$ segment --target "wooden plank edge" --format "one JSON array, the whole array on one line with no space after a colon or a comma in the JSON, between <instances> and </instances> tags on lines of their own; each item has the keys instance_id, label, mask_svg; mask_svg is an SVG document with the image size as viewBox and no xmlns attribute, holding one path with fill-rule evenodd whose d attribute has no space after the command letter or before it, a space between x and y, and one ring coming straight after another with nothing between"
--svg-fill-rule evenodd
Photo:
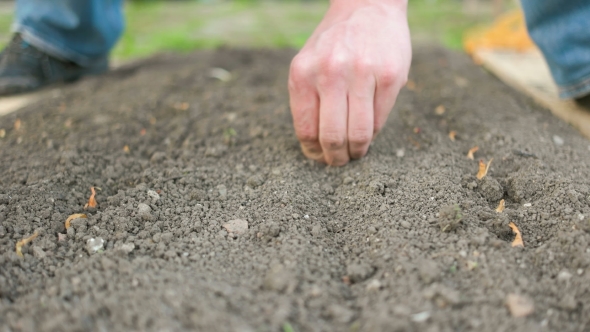
<instances>
[{"instance_id":1,"label":"wooden plank edge","mask_svg":"<svg viewBox=\"0 0 590 332\"><path fill-rule=\"evenodd\" d=\"M585 137L590 138L590 110L587 110L571 100L561 100L556 96L552 96L529 85L511 72L505 69L502 65L497 62L496 58L490 55L492 51L477 51L476 58L481 61L482 65L508 85L520 92L532 97L535 102L550 110L552 114L571 125L583 134Z\"/></svg>"}]
</instances>

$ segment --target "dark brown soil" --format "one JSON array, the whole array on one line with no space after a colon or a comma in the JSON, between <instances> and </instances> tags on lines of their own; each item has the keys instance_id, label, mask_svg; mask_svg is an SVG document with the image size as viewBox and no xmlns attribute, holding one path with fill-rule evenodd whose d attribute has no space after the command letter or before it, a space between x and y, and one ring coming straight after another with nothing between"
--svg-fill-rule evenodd
<instances>
[{"instance_id":1,"label":"dark brown soil","mask_svg":"<svg viewBox=\"0 0 590 332\"><path fill-rule=\"evenodd\" d=\"M590 142L569 127L472 64L466 56L430 47L416 49L411 77L416 87L403 91L384 131L377 137L367 157L340 168L327 167L304 159L292 129L285 81L293 51L222 50L156 58L139 65L57 90L54 96L0 119L6 135L0 142L0 331L283 331L348 331L590 331ZM247 220L249 228L244 234L229 233L222 225L234 219ZM222 67L234 74L227 84L209 77L210 67ZM512 248L511 221L522 230L525 248ZM485 179L477 181L478 159L494 159ZM16 242L36 232L40 235L23 248L24 259L15 255ZM102 188L97 194L98 207L84 210L92 186ZM89 219L76 219L66 232L64 222L70 214L84 212ZM505 303L516 299L515 315L531 312L527 317L514 318ZM506 199L506 210L499 214L494 211L501 198ZM475 161L466 158L467 150L478 145ZM105 242L95 253L87 242L98 243ZM434 113L437 105L445 105L444 115ZM454 143L447 135L452 129L458 133ZM22 127L13 129L17 117Z\"/></svg>"}]
</instances>

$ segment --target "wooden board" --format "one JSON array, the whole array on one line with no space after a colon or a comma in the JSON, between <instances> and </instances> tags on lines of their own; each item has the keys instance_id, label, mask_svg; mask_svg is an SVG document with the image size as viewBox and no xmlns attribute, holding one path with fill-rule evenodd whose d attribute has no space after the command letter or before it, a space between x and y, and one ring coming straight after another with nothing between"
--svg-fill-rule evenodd
<instances>
[{"instance_id":1,"label":"wooden board","mask_svg":"<svg viewBox=\"0 0 590 332\"><path fill-rule=\"evenodd\" d=\"M27 95L21 95L8 97L4 97L0 98L0 116L2 116L13 112L31 103L37 99L36 95L29 94Z\"/></svg>"},{"instance_id":2,"label":"wooden board","mask_svg":"<svg viewBox=\"0 0 590 332\"><path fill-rule=\"evenodd\" d=\"M548 67L541 53L537 50L530 51L525 53L512 51L486 50L480 50L475 53L475 58L482 63L483 66L494 74L507 84L533 98L536 102L550 110L554 115L570 124L577 129L585 136L590 138L590 109L585 108L570 100L561 100L558 96L558 90L552 78Z\"/></svg>"}]
</instances>

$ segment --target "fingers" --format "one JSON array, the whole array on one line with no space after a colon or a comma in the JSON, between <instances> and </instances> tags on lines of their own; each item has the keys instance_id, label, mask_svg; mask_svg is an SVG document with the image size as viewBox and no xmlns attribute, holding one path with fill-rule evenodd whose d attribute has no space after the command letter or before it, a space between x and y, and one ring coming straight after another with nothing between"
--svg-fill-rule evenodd
<instances>
[{"instance_id":1,"label":"fingers","mask_svg":"<svg viewBox=\"0 0 590 332\"><path fill-rule=\"evenodd\" d=\"M324 156L324 161L331 166L341 166L346 164L350 159L348 148L347 135L348 113L348 106L346 90L333 86L325 91L320 91L319 137L319 141L323 151Z\"/></svg>"},{"instance_id":2,"label":"fingers","mask_svg":"<svg viewBox=\"0 0 590 332\"><path fill-rule=\"evenodd\" d=\"M348 150L351 159L358 159L363 157L367 153L374 134L374 107L375 85L374 77L371 74L369 77L357 79L354 87L348 94L348 128L347 132L348 140Z\"/></svg>"},{"instance_id":3,"label":"fingers","mask_svg":"<svg viewBox=\"0 0 590 332\"><path fill-rule=\"evenodd\" d=\"M300 142L303 153L308 158L318 161L324 161L322 148L319 141L319 97L316 90L315 85L311 83L311 70L310 63L300 57L297 57L292 61L289 79L290 105L296 134Z\"/></svg>"},{"instance_id":4,"label":"fingers","mask_svg":"<svg viewBox=\"0 0 590 332\"><path fill-rule=\"evenodd\" d=\"M366 155L372 140L384 125L395 102L400 89L407 79L407 75L401 74L393 64L388 67L373 67L360 63L351 70L342 70L347 68L341 62L318 68L316 59L297 56L292 62L289 80L290 101L295 130L305 156L311 159L335 166L345 165L351 159L358 159Z\"/></svg>"},{"instance_id":5,"label":"fingers","mask_svg":"<svg viewBox=\"0 0 590 332\"><path fill-rule=\"evenodd\" d=\"M383 127L395 103L400 90L407 80L407 74L400 74L393 68L384 68L376 77L376 82L374 102L374 135L376 135Z\"/></svg>"}]
</instances>

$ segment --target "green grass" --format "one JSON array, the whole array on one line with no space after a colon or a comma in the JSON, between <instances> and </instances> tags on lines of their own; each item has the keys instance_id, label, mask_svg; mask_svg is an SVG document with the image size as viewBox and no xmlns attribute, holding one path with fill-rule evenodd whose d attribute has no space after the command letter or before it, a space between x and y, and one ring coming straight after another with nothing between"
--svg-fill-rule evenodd
<instances>
[{"instance_id":1,"label":"green grass","mask_svg":"<svg viewBox=\"0 0 590 332\"><path fill-rule=\"evenodd\" d=\"M0 12L0 45L3 45L2 46L7 43L10 38L10 28L12 21L12 14L8 12Z\"/></svg>"},{"instance_id":2,"label":"green grass","mask_svg":"<svg viewBox=\"0 0 590 332\"><path fill-rule=\"evenodd\" d=\"M221 45L251 47L302 47L321 19L328 6L328 1L262 1L250 0L222 1L218 0L194 1L152 1L128 2L125 7L126 21L126 31L112 53L116 60L124 60L148 56L163 51L185 52L197 49L210 49ZM408 18L414 41L432 43L439 43L454 49L460 48L463 34L466 29L479 23L490 21L492 11L485 8L478 13L464 13L463 2L458 0L409 0L409 9ZM0 12L0 39L0 45L6 44L10 36L9 29L12 18L9 5L5 5Z\"/></svg>"},{"instance_id":3,"label":"green grass","mask_svg":"<svg viewBox=\"0 0 590 332\"><path fill-rule=\"evenodd\" d=\"M212 1L205 3L199 1L130 3L126 8L128 27L121 41L113 52L116 58L125 59L145 56L160 51L186 51L196 49L212 48L222 45L256 47L302 47L321 19L328 6L327 1L310 1L306 2L292 1L270 1L241 0L230 2ZM479 23L491 20L490 10L485 8L478 13L465 13L462 2L457 0L410 0L408 18L414 40L421 42L436 42L454 49L461 48L463 34L465 30Z\"/></svg>"},{"instance_id":4,"label":"green grass","mask_svg":"<svg viewBox=\"0 0 590 332\"><path fill-rule=\"evenodd\" d=\"M130 3L125 7L127 26L126 31L114 51L115 58L126 59L146 56L161 51L185 51L212 48L222 45L257 47L301 47L320 20L327 6L324 2L301 3L297 2L262 2L241 0L243 1L202 3L197 1L167 2L148 2Z\"/></svg>"}]
</instances>

